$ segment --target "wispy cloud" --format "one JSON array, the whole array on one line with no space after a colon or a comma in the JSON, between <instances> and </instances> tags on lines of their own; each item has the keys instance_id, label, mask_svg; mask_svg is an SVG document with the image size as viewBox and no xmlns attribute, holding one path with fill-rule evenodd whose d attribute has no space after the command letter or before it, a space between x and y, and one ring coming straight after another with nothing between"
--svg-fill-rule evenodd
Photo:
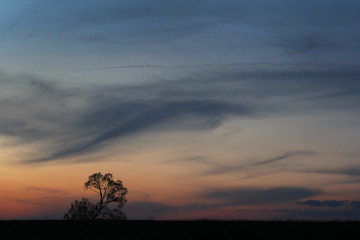
<instances>
[{"instance_id":1,"label":"wispy cloud","mask_svg":"<svg viewBox=\"0 0 360 240\"><path fill-rule=\"evenodd\" d=\"M341 44L332 39L328 39L322 36L318 33L306 33L308 34L303 34L299 36L284 37L275 45L282 47L287 53L296 54L301 54L314 52L331 51L338 50L344 48Z\"/></svg>"},{"instance_id":2,"label":"wispy cloud","mask_svg":"<svg viewBox=\"0 0 360 240\"><path fill-rule=\"evenodd\" d=\"M255 167L259 167L271 164L287 159L298 156L303 157L307 157L312 156L316 154L314 151L290 151L275 157L271 158L261 161L257 161L249 163L243 164L245 163L240 163L234 162L236 163L226 165L215 163L211 163L211 168L213 168L209 170L204 173L206 175L210 175L223 174L234 173L252 169Z\"/></svg>"},{"instance_id":3,"label":"wispy cloud","mask_svg":"<svg viewBox=\"0 0 360 240\"><path fill-rule=\"evenodd\" d=\"M345 103L348 109L358 108L360 95L345 92L360 88L358 80L360 73L355 70L331 70L327 68L320 71L310 70L300 70L248 71L206 70L189 73L187 78L162 79L149 83L132 86L115 85L92 88L68 88L34 76L21 76L11 77L3 73L1 75L1 90L0 104L2 111L8 113L0 116L0 133L18 138L23 143L43 142L49 147L37 157L24 160L31 162L44 162L93 152L100 149L105 145L126 137L151 131L177 131L190 130L194 131L215 129L226 121L229 117L244 118L270 117L297 111L302 112L330 105L334 111L333 100L342 108ZM254 163L247 166L219 166L217 172L233 171L237 168L266 165L292 157L312 154L307 151L290 152ZM334 94L324 98L316 98L325 94ZM293 103L291 108L287 107L289 103Z\"/></svg>"},{"instance_id":4,"label":"wispy cloud","mask_svg":"<svg viewBox=\"0 0 360 240\"><path fill-rule=\"evenodd\" d=\"M2 37L7 35L8 34L19 25L26 16L27 15L31 13L36 7L40 5L42 0L38 0L31 3L21 12L8 24L4 27L6 28L1 29L1 33Z\"/></svg>"},{"instance_id":5,"label":"wispy cloud","mask_svg":"<svg viewBox=\"0 0 360 240\"><path fill-rule=\"evenodd\" d=\"M170 41L178 44L179 39L188 40L190 36L206 36L207 42L212 41L212 46L217 46L220 42L223 48L230 48L235 45L239 46L239 39L244 40L243 36L251 34L257 44L273 45L274 38L277 46L283 48L288 52L305 53L312 51L335 49L347 44L347 42L356 42L357 34L355 30L359 17L355 10L360 6L356 1L349 1L345 3L337 1L329 1L325 5L316 0L310 3L301 1L279 1L275 4L262 0L255 3L251 1L203 1L195 3L187 0L166 2L162 1L139 1L133 2L105 1L87 1L79 0L75 2L42 1L17 15L15 19L7 28L12 29L16 26L22 35L35 36L45 39L49 36L53 36L72 41L77 46L91 42L109 44L143 45L145 44L160 45ZM193 42L182 49L186 51L196 49L193 44L198 48L202 46ZM323 36L334 38L334 28L341 33L336 35L345 36L337 40L329 39ZM224 37L228 38L230 44L225 44ZM220 36L214 38L214 33ZM41 22L41 28L37 27ZM266 37L262 36L266 32Z\"/></svg>"},{"instance_id":6,"label":"wispy cloud","mask_svg":"<svg viewBox=\"0 0 360 240\"><path fill-rule=\"evenodd\" d=\"M283 203L289 203L321 194L321 190L307 188L289 187L267 188L252 188L240 188L226 188L206 189L200 190L196 197L200 198L195 202L189 201L191 202L174 205L157 202L142 201L136 202L130 202L124 207L124 211L128 214L129 218L136 219L159 218L176 213L190 211L202 211L218 209L223 207L238 206L252 206L269 205Z\"/></svg>"},{"instance_id":7,"label":"wispy cloud","mask_svg":"<svg viewBox=\"0 0 360 240\"><path fill-rule=\"evenodd\" d=\"M87 141L74 147L70 147L63 151L59 151L47 158L34 160L37 161L45 161L60 158L79 153L83 153L102 143L117 138L123 137L147 130L153 127L157 127L167 123L166 129L189 128L194 130L203 129L210 129L215 128L221 124L224 117L229 114L240 115L248 115L251 111L247 107L239 105L210 101L178 101L163 103L155 101L155 102L148 101L141 103L131 103L112 105L103 108L98 111L91 113L91 116L85 116L81 124L89 129L93 129L98 131L98 135ZM196 121L187 122L185 117L190 117ZM172 123L178 123L173 126ZM184 122L180 121L181 118Z\"/></svg>"},{"instance_id":8,"label":"wispy cloud","mask_svg":"<svg viewBox=\"0 0 360 240\"><path fill-rule=\"evenodd\" d=\"M34 187L27 187L26 190L31 191L36 194L36 193L45 194L59 194L64 195L68 193L64 191L63 190L51 188L46 188L38 187L32 186Z\"/></svg>"},{"instance_id":9,"label":"wispy cloud","mask_svg":"<svg viewBox=\"0 0 360 240\"><path fill-rule=\"evenodd\" d=\"M265 165L277 162L282 160L287 159L294 156L312 156L316 154L314 151L291 151L293 152L289 152L285 153L282 155L272 158L262 161L251 163L244 165L245 166L256 166Z\"/></svg>"},{"instance_id":10,"label":"wispy cloud","mask_svg":"<svg viewBox=\"0 0 360 240\"><path fill-rule=\"evenodd\" d=\"M237 63L212 63L190 64L151 64L135 65L101 66L87 67L77 68L73 70L101 70L124 69L159 68L173 68L184 69L188 68L191 69L195 69L213 67L226 67L247 66L290 66L297 67L301 66L306 67L312 66L317 67L315 66L322 67L355 67L360 66L355 64L337 64L315 63L291 63L281 62L277 63L263 62L247 62Z\"/></svg>"}]
</instances>

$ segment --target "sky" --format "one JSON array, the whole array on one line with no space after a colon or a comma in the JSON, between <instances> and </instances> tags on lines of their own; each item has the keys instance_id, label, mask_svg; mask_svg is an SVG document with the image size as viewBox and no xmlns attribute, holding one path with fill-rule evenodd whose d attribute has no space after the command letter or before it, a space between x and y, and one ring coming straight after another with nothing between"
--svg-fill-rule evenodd
<instances>
[{"instance_id":1,"label":"sky","mask_svg":"<svg viewBox=\"0 0 360 240\"><path fill-rule=\"evenodd\" d=\"M96 172L111 173L128 188L128 201L123 210L130 219L200 219L293 220L360 220L360 63L360 2L355 0L302 1L298 0L238 0L165 1L83 0L0 0L0 219L61 219L73 201L86 197L96 202L96 195L83 189L88 176Z\"/></svg>"}]
</instances>

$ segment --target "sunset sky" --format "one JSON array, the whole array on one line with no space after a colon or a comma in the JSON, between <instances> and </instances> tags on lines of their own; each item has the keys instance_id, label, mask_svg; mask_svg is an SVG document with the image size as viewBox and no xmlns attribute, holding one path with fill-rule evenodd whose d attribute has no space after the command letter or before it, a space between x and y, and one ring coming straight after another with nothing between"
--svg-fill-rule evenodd
<instances>
[{"instance_id":1,"label":"sunset sky","mask_svg":"<svg viewBox=\"0 0 360 240\"><path fill-rule=\"evenodd\" d=\"M88 176L94 172L113 173L115 179L121 179L130 192L124 210L129 219L291 219L360 220L360 2L356 0L273 0L196 0L135 0L0 0L0 219L61 219L73 201L85 196L96 202L96 195L83 189Z\"/></svg>"}]
</instances>

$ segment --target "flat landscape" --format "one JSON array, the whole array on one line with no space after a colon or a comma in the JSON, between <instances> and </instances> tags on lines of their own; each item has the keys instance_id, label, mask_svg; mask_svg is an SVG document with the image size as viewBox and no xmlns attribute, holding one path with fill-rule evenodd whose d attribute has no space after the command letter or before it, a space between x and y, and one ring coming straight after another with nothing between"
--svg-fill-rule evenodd
<instances>
[{"instance_id":1,"label":"flat landscape","mask_svg":"<svg viewBox=\"0 0 360 240\"><path fill-rule=\"evenodd\" d=\"M292 239L312 240L349 240L360 234L360 0L90 0L0 0L0 239L47 239L108 240L129 239L264 240Z\"/></svg>"},{"instance_id":2,"label":"flat landscape","mask_svg":"<svg viewBox=\"0 0 360 240\"><path fill-rule=\"evenodd\" d=\"M104 236L112 236L117 239L122 238L135 239L133 238L148 239L203 239L214 236L220 239L242 239L267 238L288 239L320 238L323 239L336 237L346 239L346 236L356 236L360 226L360 222L317 222L283 221L275 222L269 221L215 221L210 220L188 221L161 221L151 220L103 221L86 221L41 220L37 221L0 221L1 239L13 239L35 237L37 238L42 237L53 239L73 238L78 237L82 239L87 238L104 238Z\"/></svg>"}]
</instances>

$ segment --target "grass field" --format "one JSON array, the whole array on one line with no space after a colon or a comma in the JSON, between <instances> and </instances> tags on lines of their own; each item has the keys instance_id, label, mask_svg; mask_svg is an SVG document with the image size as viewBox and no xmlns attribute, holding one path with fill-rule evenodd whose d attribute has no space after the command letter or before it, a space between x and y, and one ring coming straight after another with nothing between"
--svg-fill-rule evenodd
<instances>
[{"instance_id":1,"label":"grass field","mask_svg":"<svg viewBox=\"0 0 360 240\"><path fill-rule=\"evenodd\" d=\"M67 239L71 238L90 239L103 239L107 236L116 239L207 239L213 237L220 239L252 239L256 238L295 239L313 238L320 239L348 239L356 237L360 228L360 222L326 222L276 221L209 221L205 220L193 221L139 221L135 220L119 221L69 221L55 220L51 221L0 221L0 228L1 232L0 239L26 239L30 238Z\"/></svg>"}]
</instances>

